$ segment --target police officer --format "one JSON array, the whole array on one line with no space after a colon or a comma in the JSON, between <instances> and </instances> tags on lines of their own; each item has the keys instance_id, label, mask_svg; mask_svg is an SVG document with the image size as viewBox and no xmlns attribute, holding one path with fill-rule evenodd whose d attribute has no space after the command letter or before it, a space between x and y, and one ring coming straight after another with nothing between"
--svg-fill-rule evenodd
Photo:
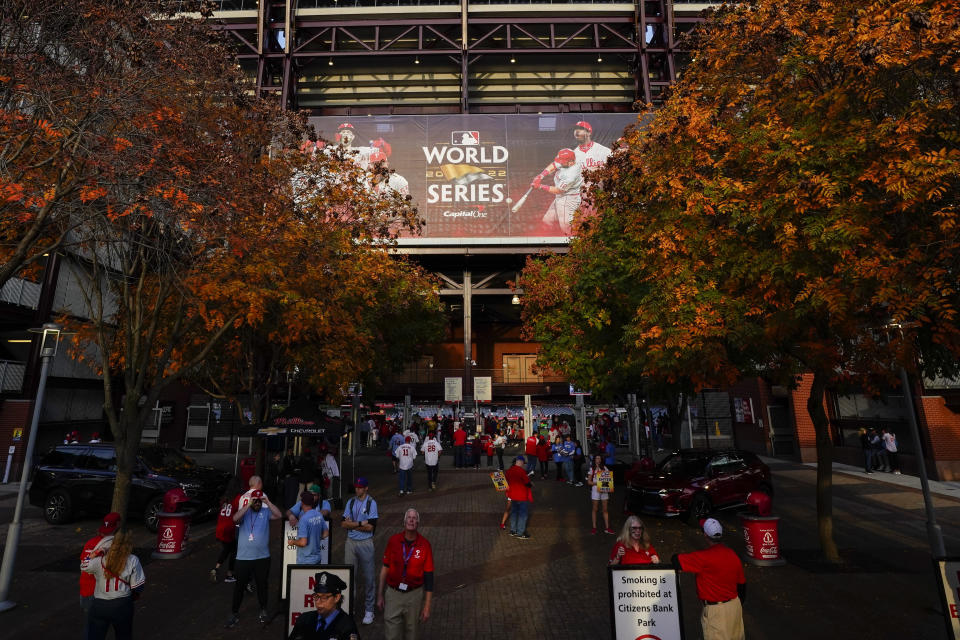
<instances>
[{"instance_id":1,"label":"police officer","mask_svg":"<svg viewBox=\"0 0 960 640\"><path fill-rule=\"evenodd\" d=\"M359 640L359 635L354 619L341 609L342 599L342 591L348 587L343 580L334 574L324 571L315 574L313 602L315 610L302 614L297 620L288 640Z\"/></svg>"}]
</instances>

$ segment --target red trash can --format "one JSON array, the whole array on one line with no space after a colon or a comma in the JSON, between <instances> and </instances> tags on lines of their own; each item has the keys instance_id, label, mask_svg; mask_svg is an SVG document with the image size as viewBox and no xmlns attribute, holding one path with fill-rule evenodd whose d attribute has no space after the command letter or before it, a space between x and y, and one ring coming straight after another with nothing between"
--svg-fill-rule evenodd
<instances>
[{"instance_id":1,"label":"red trash can","mask_svg":"<svg viewBox=\"0 0 960 640\"><path fill-rule=\"evenodd\" d=\"M248 457L241 460L240 466L241 487L248 487L250 478L256 473L256 457Z\"/></svg>"},{"instance_id":2,"label":"red trash can","mask_svg":"<svg viewBox=\"0 0 960 640\"><path fill-rule=\"evenodd\" d=\"M741 523L743 530L747 556L747 561L756 566L777 566L784 565L785 561L780 555L780 549L778 529L779 517L771 515L772 507L772 501L769 495L760 491L754 491L747 495L746 503L753 510L754 514L741 514Z\"/></svg>"},{"instance_id":3,"label":"red trash can","mask_svg":"<svg viewBox=\"0 0 960 640\"><path fill-rule=\"evenodd\" d=\"M158 514L157 543L157 549L150 555L154 559L179 559L188 553L188 543L192 511L180 511L180 505L186 503L188 498L181 488L170 489L164 496L163 503L163 511Z\"/></svg>"}]
</instances>

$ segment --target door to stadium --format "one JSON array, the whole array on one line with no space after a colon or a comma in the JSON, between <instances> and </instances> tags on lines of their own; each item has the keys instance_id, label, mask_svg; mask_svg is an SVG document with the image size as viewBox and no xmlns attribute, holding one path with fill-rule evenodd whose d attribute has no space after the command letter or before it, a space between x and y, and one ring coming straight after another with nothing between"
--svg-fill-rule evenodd
<instances>
[{"instance_id":1,"label":"door to stadium","mask_svg":"<svg viewBox=\"0 0 960 640\"><path fill-rule=\"evenodd\" d=\"M537 356L536 354L503 354L504 383L521 383L542 382L542 376L535 373L534 368Z\"/></svg>"}]
</instances>

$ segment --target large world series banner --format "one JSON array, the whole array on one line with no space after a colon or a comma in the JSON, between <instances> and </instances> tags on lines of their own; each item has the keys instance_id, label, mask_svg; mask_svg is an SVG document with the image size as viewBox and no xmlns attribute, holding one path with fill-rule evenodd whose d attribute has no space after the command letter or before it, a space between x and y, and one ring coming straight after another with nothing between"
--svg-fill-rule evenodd
<instances>
[{"instance_id":1,"label":"large world series banner","mask_svg":"<svg viewBox=\"0 0 960 640\"><path fill-rule=\"evenodd\" d=\"M569 236L569 222L580 201L579 190L588 180L589 171L600 167L616 148L626 126L637 123L637 114L569 114L519 115L471 115L316 117L310 120L318 135L330 145L340 145L361 167L370 168L376 162L385 162L393 172L387 187L410 195L426 224L420 238L404 238L400 244L494 244L501 240L532 239L562 242ZM537 177L552 165L552 169L541 180L539 189L530 187Z\"/></svg>"}]
</instances>

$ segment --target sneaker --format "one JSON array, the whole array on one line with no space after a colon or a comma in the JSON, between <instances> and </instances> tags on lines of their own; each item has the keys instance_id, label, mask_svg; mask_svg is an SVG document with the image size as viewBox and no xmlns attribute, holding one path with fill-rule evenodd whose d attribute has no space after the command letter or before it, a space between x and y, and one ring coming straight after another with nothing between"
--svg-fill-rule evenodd
<instances>
[{"instance_id":1,"label":"sneaker","mask_svg":"<svg viewBox=\"0 0 960 640\"><path fill-rule=\"evenodd\" d=\"M266 624L268 621L268 614L266 610L267 609L261 609L259 614L258 619L261 624Z\"/></svg>"},{"instance_id":2,"label":"sneaker","mask_svg":"<svg viewBox=\"0 0 960 640\"><path fill-rule=\"evenodd\" d=\"M216 569L211 569L209 573L209 579L211 583L216 583L217 581L217 574Z\"/></svg>"},{"instance_id":3,"label":"sneaker","mask_svg":"<svg viewBox=\"0 0 960 640\"><path fill-rule=\"evenodd\" d=\"M896 470L892 472L896 475L901 475L901 471L900 470Z\"/></svg>"},{"instance_id":4,"label":"sneaker","mask_svg":"<svg viewBox=\"0 0 960 640\"><path fill-rule=\"evenodd\" d=\"M576 487L580 487L584 486L584 483L582 482L577 482L575 485Z\"/></svg>"},{"instance_id":5,"label":"sneaker","mask_svg":"<svg viewBox=\"0 0 960 640\"><path fill-rule=\"evenodd\" d=\"M512 537L516 537L517 535L517 533L516 532L511 530L509 533L510 536Z\"/></svg>"},{"instance_id":6,"label":"sneaker","mask_svg":"<svg viewBox=\"0 0 960 640\"><path fill-rule=\"evenodd\" d=\"M875 472L871 471L866 471L865 473L869 474L873 474Z\"/></svg>"},{"instance_id":7,"label":"sneaker","mask_svg":"<svg viewBox=\"0 0 960 640\"><path fill-rule=\"evenodd\" d=\"M532 477L533 476L535 475L533 471L529 471L527 475Z\"/></svg>"},{"instance_id":8,"label":"sneaker","mask_svg":"<svg viewBox=\"0 0 960 640\"><path fill-rule=\"evenodd\" d=\"M590 530L591 535L596 535L597 531L598 530L595 527Z\"/></svg>"},{"instance_id":9,"label":"sneaker","mask_svg":"<svg viewBox=\"0 0 960 640\"><path fill-rule=\"evenodd\" d=\"M527 533L526 532L522 534L515 536L519 539L529 539L531 536Z\"/></svg>"},{"instance_id":10,"label":"sneaker","mask_svg":"<svg viewBox=\"0 0 960 640\"><path fill-rule=\"evenodd\" d=\"M609 528L604 529L604 533L614 535L615 533L614 531Z\"/></svg>"},{"instance_id":11,"label":"sneaker","mask_svg":"<svg viewBox=\"0 0 960 640\"><path fill-rule=\"evenodd\" d=\"M234 583L236 582L236 578L232 575L228 575L222 580L226 583Z\"/></svg>"},{"instance_id":12,"label":"sneaker","mask_svg":"<svg viewBox=\"0 0 960 640\"><path fill-rule=\"evenodd\" d=\"M254 583L250 582L248 582L246 586L246 591L251 594L255 593L255 587Z\"/></svg>"},{"instance_id":13,"label":"sneaker","mask_svg":"<svg viewBox=\"0 0 960 640\"><path fill-rule=\"evenodd\" d=\"M224 628L232 628L236 626L239 622L239 617L235 614L231 614L228 618L224 625Z\"/></svg>"},{"instance_id":14,"label":"sneaker","mask_svg":"<svg viewBox=\"0 0 960 640\"><path fill-rule=\"evenodd\" d=\"M367 625L372 624L374 621L375 615L373 611L366 611L366 612L362 620L362 624Z\"/></svg>"},{"instance_id":15,"label":"sneaker","mask_svg":"<svg viewBox=\"0 0 960 640\"><path fill-rule=\"evenodd\" d=\"M405 494L404 490L399 492L399 497L403 497Z\"/></svg>"}]
</instances>

